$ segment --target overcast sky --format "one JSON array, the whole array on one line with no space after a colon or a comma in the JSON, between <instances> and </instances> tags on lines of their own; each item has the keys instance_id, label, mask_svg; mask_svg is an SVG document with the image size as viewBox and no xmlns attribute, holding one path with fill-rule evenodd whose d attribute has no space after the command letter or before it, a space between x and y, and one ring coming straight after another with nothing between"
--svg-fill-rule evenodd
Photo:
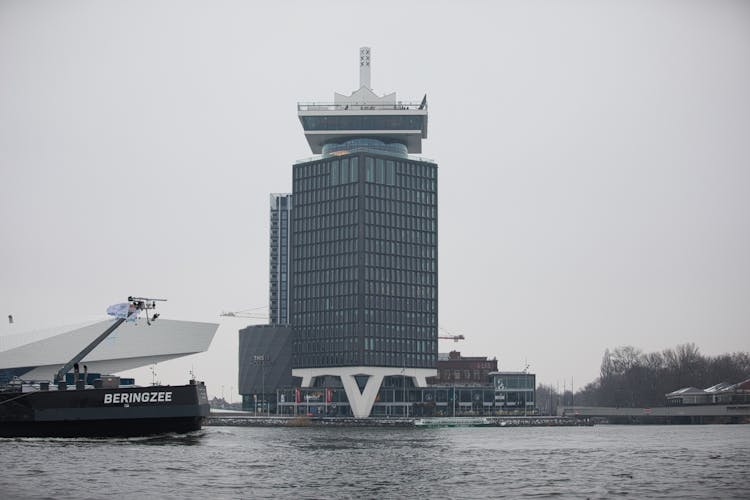
<instances>
[{"instance_id":1,"label":"overcast sky","mask_svg":"<svg viewBox=\"0 0 750 500\"><path fill-rule=\"evenodd\" d=\"M528 362L540 382L581 385L596 378L604 349L628 344L652 351L694 341L706 355L750 349L750 2L710 1L322 2L176 1L82 2L0 1L0 314L14 314L17 323L0 327L0 336L93 318L131 294L169 298L160 311L168 318L220 322L219 312L268 306L268 193L291 191L291 164L311 155L296 115L297 101L332 100L334 91L350 94L358 85L358 48L372 46L372 86L379 95L396 91L399 99L429 99L429 129L422 154L439 163L439 323L446 331L467 336L459 345L441 340L440 352L455 348L468 355L497 356L501 369L518 370ZM160 365L162 382L183 382L191 365L215 395L237 385L237 329L248 321L224 322L209 353Z\"/></svg>"}]
</instances>

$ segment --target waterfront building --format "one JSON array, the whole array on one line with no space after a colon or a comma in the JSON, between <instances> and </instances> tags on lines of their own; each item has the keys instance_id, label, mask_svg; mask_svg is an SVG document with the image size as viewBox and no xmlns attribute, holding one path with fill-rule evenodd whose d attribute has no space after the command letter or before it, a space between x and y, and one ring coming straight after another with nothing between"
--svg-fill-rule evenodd
<instances>
[{"instance_id":1,"label":"waterfront building","mask_svg":"<svg viewBox=\"0 0 750 500\"><path fill-rule=\"evenodd\" d=\"M507 410L514 409L519 409L529 413L535 409L535 374L523 372L494 372L490 374L492 378L495 391L496 406L500 407Z\"/></svg>"},{"instance_id":2,"label":"waterfront building","mask_svg":"<svg viewBox=\"0 0 750 500\"><path fill-rule=\"evenodd\" d=\"M279 389L293 386L291 359L291 347L292 329L287 325L251 325L239 331L239 373L238 390L242 397L242 406L244 410L263 413L275 411L277 396Z\"/></svg>"},{"instance_id":3,"label":"waterfront building","mask_svg":"<svg viewBox=\"0 0 750 500\"><path fill-rule=\"evenodd\" d=\"M495 402L495 391L492 384L463 386L459 385L431 385L424 387L416 387L410 377L390 376L384 377L370 415L380 417L468 416L517 415L532 415L536 413L535 409L529 407L525 413L522 408L503 406L502 402ZM282 415L307 414L318 416L348 416L350 412L348 399L344 388L329 379L324 382L308 388L283 388L280 392L278 407L278 413Z\"/></svg>"},{"instance_id":4,"label":"waterfront building","mask_svg":"<svg viewBox=\"0 0 750 500\"><path fill-rule=\"evenodd\" d=\"M427 136L427 98L413 102L398 101L395 93L379 96L370 88L370 48L361 48L360 53L360 88L348 96L335 93L333 103L298 103L298 115L311 151L318 156L296 162L293 169L291 325L294 333L292 356L294 375L302 378L302 387L315 387L315 377L339 377L355 417L368 417L385 377L396 376L409 379L416 387L425 387L427 377L436 376L438 299L437 163L414 155L422 152L421 140Z\"/></svg>"},{"instance_id":5,"label":"waterfront building","mask_svg":"<svg viewBox=\"0 0 750 500\"><path fill-rule=\"evenodd\" d=\"M743 404L750 404L750 379L734 384L727 382L723 382L705 389L701 389L693 387L686 387L666 394L667 406L698 405Z\"/></svg>"},{"instance_id":6,"label":"waterfront building","mask_svg":"<svg viewBox=\"0 0 750 500\"><path fill-rule=\"evenodd\" d=\"M428 379L428 383L432 385L450 384L475 385L481 385L491 383L490 373L497 372L497 358L490 359L486 356L474 357L462 356L460 352L452 350L449 354L439 354L437 362L437 377Z\"/></svg>"},{"instance_id":7,"label":"waterfront building","mask_svg":"<svg viewBox=\"0 0 750 500\"><path fill-rule=\"evenodd\" d=\"M292 194L270 194L270 238L269 287L269 323L274 324L289 324L289 285L290 255L292 200Z\"/></svg>"}]
</instances>

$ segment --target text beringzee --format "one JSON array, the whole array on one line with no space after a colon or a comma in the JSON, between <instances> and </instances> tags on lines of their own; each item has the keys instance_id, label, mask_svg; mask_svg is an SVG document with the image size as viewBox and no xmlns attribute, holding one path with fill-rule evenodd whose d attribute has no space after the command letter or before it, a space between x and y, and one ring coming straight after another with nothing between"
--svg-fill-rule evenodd
<instances>
[{"instance_id":1,"label":"text beringzee","mask_svg":"<svg viewBox=\"0 0 750 500\"><path fill-rule=\"evenodd\" d=\"M129 403L147 403L170 402L172 401L172 391L157 391L155 392L143 392L121 393L110 393L104 394L104 404Z\"/></svg>"}]
</instances>

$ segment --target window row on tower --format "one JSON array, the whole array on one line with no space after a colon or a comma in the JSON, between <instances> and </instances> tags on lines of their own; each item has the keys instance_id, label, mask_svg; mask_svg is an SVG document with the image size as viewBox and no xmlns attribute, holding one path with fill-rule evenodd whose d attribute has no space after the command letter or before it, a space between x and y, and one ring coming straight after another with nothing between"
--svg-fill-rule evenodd
<instances>
[{"instance_id":1,"label":"window row on tower","mask_svg":"<svg viewBox=\"0 0 750 500\"><path fill-rule=\"evenodd\" d=\"M317 311L327 311L343 309L353 309L358 307L358 301L356 295L339 295L337 296L327 296L323 298L316 298L295 300L294 305L295 312L303 313Z\"/></svg>"},{"instance_id":2,"label":"window row on tower","mask_svg":"<svg viewBox=\"0 0 750 500\"><path fill-rule=\"evenodd\" d=\"M430 341L403 339L397 338L365 337L364 346L365 350L376 351L383 351L387 352L391 351L420 353L428 353L435 352L436 347L434 342Z\"/></svg>"},{"instance_id":3,"label":"window row on tower","mask_svg":"<svg viewBox=\"0 0 750 500\"><path fill-rule=\"evenodd\" d=\"M302 216L296 220L293 226L296 234L300 234L306 231L325 229L349 225L355 225L359 223L357 211L352 210L347 212L333 212L326 215L322 215L312 218L309 216Z\"/></svg>"},{"instance_id":4,"label":"window row on tower","mask_svg":"<svg viewBox=\"0 0 750 500\"><path fill-rule=\"evenodd\" d=\"M374 238L396 242L427 244L432 244L435 239L434 222L427 219L419 219L416 224L417 229L408 229L394 228L389 226L375 225L366 225L364 232L365 238Z\"/></svg>"},{"instance_id":5,"label":"window row on tower","mask_svg":"<svg viewBox=\"0 0 750 500\"><path fill-rule=\"evenodd\" d=\"M319 339L314 342L302 342L303 346L307 352L319 353L323 352L332 353L356 348L357 340L356 338L339 337L337 338L327 338Z\"/></svg>"},{"instance_id":6,"label":"window row on tower","mask_svg":"<svg viewBox=\"0 0 750 500\"><path fill-rule=\"evenodd\" d=\"M393 283L405 283L421 285L436 285L436 273L428 272L407 271L399 269L384 268L368 266L364 268L364 280L383 281Z\"/></svg>"},{"instance_id":7,"label":"window row on tower","mask_svg":"<svg viewBox=\"0 0 750 500\"><path fill-rule=\"evenodd\" d=\"M298 346L299 352L306 353L333 353L348 350L355 350L357 347L358 339L351 337L338 337L336 338L325 338L317 339L314 341L305 341L299 342Z\"/></svg>"},{"instance_id":8,"label":"window row on tower","mask_svg":"<svg viewBox=\"0 0 750 500\"><path fill-rule=\"evenodd\" d=\"M383 200L431 205L436 205L437 195L435 191L422 191L386 186L372 186L371 190L364 193L369 198L373 198L376 200ZM372 209L376 209L380 211L386 211L385 207L389 206L394 207L398 206L394 204L387 205L380 203L377 207L372 205L372 201L365 208ZM389 211L400 213L404 213L394 209ZM403 208L403 205L397 207Z\"/></svg>"},{"instance_id":9,"label":"window row on tower","mask_svg":"<svg viewBox=\"0 0 750 500\"><path fill-rule=\"evenodd\" d=\"M379 352L365 351L361 359L357 352L351 351L336 352L325 354L302 350L298 353L293 354L292 359L294 365L301 368L308 367L347 366L364 364L368 366L404 366L422 368L435 368L435 353L423 354L397 352Z\"/></svg>"},{"instance_id":10,"label":"window row on tower","mask_svg":"<svg viewBox=\"0 0 750 500\"><path fill-rule=\"evenodd\" d=\"M407 257L399 255L394 255L371 253L364 253L364 265L408 271L436 272L436 263L434 259L425 258Z\"/></svg>"},{"instance_id":11,"label":"window row on tower","mask_svg":"<svg viewBox=\"0 0 750 500\"><path fill-rule=\"evenodd\" d=\"M343 281L353 281L359 279L359 272L358 267L354 266L335 268L327 268L315 270L310 270L300 266L293 274L294 286L317 285L322 286L327 283L333 283ZM299 264L297 261L295 265Z\"/></svg>"},{"instance_id":12,"label":"window row on tower","mask_svg":"<svg viewBox=\"0 0 750 500\"><path fill-rule=\"evenodd\" d=\"M428 301L419 301L420 308L408 309L404 307L405 301L401 300L400 304L402 308L375 309L365 308L362 318L368 323L380 323L391 326L402 325L434 325L434 314L429 312L422 312L422 309L436 309L435 305L426 303ZM359 318L356 314L358 305L356 296L348 296L346 297L328 297L321 299L295 300L294 305L294 314L304 318L304 314L315 313L326 313L342 311L346 314L342 318L342 322L356 322ZM375 301L371 298L365 305L368 306ZM320 319L311 316L310 319Z\"/></svg>"},{"instance_id":13,"label":"window row on tower","mask_svg":"<svg viewBox=\"0 0 750 500\"><path fill-rule=\"evenodd\" d=\"M293 307L294 322L295 326L324 325L336 325L346 323L356 323L358 320L358 310L351 309L349 310L322 311L299 312Z\"/></svg>"},{"instance_id":14,"label":"window row on tower","mask_svg":"<svg viewBox=\"0 0 750 500\"><path fill-rule=\"evenodd\" d=\"M364 293L375 294L387 296L422 298L428 298L435 299L437 294L434 286L421 286L410 284L402 284L390 282L379 281L367 281L364 285Z\"/></svg>"},{"instance_id":15,"label":"window row on tower","mask_svg":"<svg viewBox=\"0 0 750 500\"><path fill-rule=\"evenodd\" d=\"M314 325L307 328L303 331L296 332L306 340L311 340L329 338L356 337L355 332L356 325L348 324L336 324L332 325Z\"/></svg>"},{"instance_id":16,"label":"window row on tower","mask_svg":"<svg viewBox=\"0 0 750 500\"><path fill-rule=\"evenodd\" d=\"M437 210L434 206L424 205L402 201L395 201L387 199L367 197L365 201L366 215L365 222L371 223L374 220L381 220L390 219L397 217L405 219L409 219L415 217L423 217L433 219L437 218ZM404 224L393 223L389 224L403 226Z\"/></svg>"},{"instance_id":17,"label":"window row on tower","mask_svg":"<svg viewBox=\"0 0 750 500\"><path fill-rule=\"evenodd\" d=\"M404 366L422 368L435 368L435 354L419 354L396 352L375 352L367 351L363 353L364 364L371 366Z\"/></svg>"},{"instance_id":18,"label":"window row on tower","mask_svg":"<svg viewBox=\"0 0 750 500\"><path fill-rule=\"evenodd\" d=\"M340 240L355 239L358 237L358 226L356 225L347 225L329 228L325 229L321 228L313 229L306 231L301 231L295 235L294 242L295 245L300 245L322 243Z\"/></svg>"},{"instance_id":19,"label":"window row on tower","mask_svg":"<svg viewBox=\"0 0 750 500\"><path fill-rule=\"evenodd\" d=\"M331 283L322 283L316 282L307 284L307 278L294 283L293 292L293 299L302 299L332 297L350 294L354 294L358 292L358 281L339 281Z\"/></svg>"},{"instance_id":20,"label":"window row on tower","mask_svg":"<svg viewBox=\"0 0 750 500\"><path fill-rule=\"evenodd\" d=\"M356 252L358 247L356 238L348 240L342 240L323 243L300 245L293 247L293 255L296 262L301 262L297 259L303 259L323 257L330 257L336 254L340 254L352 252ZM307 262L302 262L302 264L307 264ZM299 271L299 266L296 267Z\"/></svg>"},{"instance_id":21,"label":"window row on tower","mask_svg":"<svg viewBox=\"0 0 750 500\"><path fill-rule=\"evenodd\" d=\"M436 312L437 306L437 301L430 298L396 297L392 296L372 295L367 294L363 296L364 302L364 307L370 308L400 311Z\"/></svg>"},{"instance_id":22,"label":"window row on tower","mask_svg":"<svg viewBox=\"0 0 750 500\"><path fill-rule=\"evenodd\" d=\"M374 297L379 297L383 300L389 300L393 298L410 299L436 299L435 286L411 285L389 282L366 281L362 291ZM302 283L307 279L295 282L293 289L293 299L324 298L359 293L358 284L356 280L325 283L316 282L312 283ZM425 308L419 307L415 310L436 311L436 303L432 302ZM392 306L377 306L398 309L403 309L402 302ZM375 306L375 302L364 301L367 304Z\"/></svg>"},{"instance_id":23,"label":"window row on tower","mask_svg":"<svg viewBox=\"0 0 750 500\"><path fill-rule=\"evenodd\" d=\"M433 196L436 192L435 167L422 164L404 164L380 158L365 157L365 194L404 201L435 204L436 200ZM333 160L326 162L298 167L295 171L294 190L298 203L326 201L356 194L356 183L359 179L356 156L350 159ZM309 169L322 172L312 176L299 176L298 173ZM410 169L430 175L419 176L402 173Z\"/></svg>"},{"instance_id":24,"label":"window row on tower","mask_svg":"<svg viewBox=\"0 0 750 500\"><path fill-rule=\"evenodd\" d=\"M308 274L309 273L327 270L340 270L346 267L353 267L359 264L358 259L359 254L354 252L350 253L328 254L324 255L326 256L295 259L294 265L295 271L299 277L298 282L303 283L308 283ZM319 279L319 275L309 276L309 280Z\"/></svg>"},{"instance_id":25,"label":"window row on tower","mask_svg":"<svg viewBox=\"0 0 750 500\"><path fill-rule=\"evenodd\" d=\"M436 326L436 314L419 312L373 309L366 308L361 310L357 309L338 309L303 311L296 308L299 301L295 301L293 312L295 325L337 325L347 323L357 323L361 318L365 323L398 326Z\"/></svg>"},{"instance_id":26,"label":"window row on tower","mask_svg":"<svg viewBox=\"0 0 750 500\"><path fill-rule=\"evenodd\" d=\"M398 324L405 325L436 325L436 315L431 313L406 312L406 313L388 310L364 309L364 321L368 323Z\"/></svg>"},{"instance_id":27,"label":"window row on tower","mask_svg":"<svg viewBox=\"0 0 750 500\"><path fill-rule=\"evenodd\" d=\"M383 197L391 198L399 191L404 192L408 191L423 192L436 192L436 180L411 176L398 174L395 178L396 182L377 182L378 176L371 181L365 183L364 191L366 195L373 195ZM399 197L405 195L395 195Z\"/></svg>"},{"instance_id":28,"label":"window row on tower","mask_svg":"<svg viewBox=\"0 0 750 500\"><path fill-rule=\"evenodd\" d=\"M418 232L414 233L415 243L403 243L395 241L385 241L381 239L375 239L367 238L364 242L364 249L368 252L375 252L383 254L403 255L409 257L418 257L435 259L436 255L436 247L431 243L434 235L430 233Z\"/></svg>"},{"instance_id":29,"label":"window row on tower","mask_svg":"<svg viewBox=\"0 0 750 500\"><path fill-rule=\"evenodd\" d=\"M418 323L412 315L423 312L435 312L437 308L436 300L428 299L421 299L394 297L385 297L377 295L364 295L364 307L373 310L382 310L387 312L382 323L399 324L413 324ZM345 309L355 309L359 307L357 296L351 295L340 295L336 296L327 296L319 298L299 298L295 297L294 306L295 313L302 313L326 311Z\"/></svg>"},{"instance_id":30,"label":"window row on tower","mask_svg":"<svg viewBox=\"0 0 750 500\"><path fill-rule=\"evenodd\" d=\"M295 219L323 216L340 213L353 211L357 209L357 193L353 186L349 186L346 190L352 192L342 193L335 193L340 189L323 189L300 194L299 206L295 206Z\"/></svg>"},{"instance_id":31,"label":"window row on tower","mask_svg":"<svg viewBox=\"0 0 750 500\"><path fill-rule=\"evenodd\" d=\"M332 199L353 194L357 192L356 175L357 169L356 168L346 169L355 177L349 182L345 183L339 182L333 183L330 170L324 174L305 178L301 178L293 181L294 190L295 194L326 193L326 199ZM305 203L313 201L325 201L322 197L302 197L301 202Z\"/></svg>"},{"instance_id":32,"label":"window row on tower","mask_svg":"<svg viewBox=\"0 0 750 500\"><path fill-rule=\"evenodd\" d=\"M437 194L433 191L424 192L410 189L393 188L388 186L375 186L365 192L365 208L370 210L410 216L431 217L436 217L437 211L436 206ZM341 194L334 192L338 189L322 189L298 194L298 202L295 208L295 219L301 219L357 211L357 192L349 185L346 193Z\"/></svg>"},{"instance_id":33,"label":"window row on tower","mask_svg":"<svg viewBox=\"0 0 750 500\"><path fill-rule=\"evenodd\" d=\"M437 340L437 328L433 326L417 325L385 324L365 323L363 327L363 332L365 336L374 337L384 337L410 339L418 339Z\"/></svg>"}]
</instances>

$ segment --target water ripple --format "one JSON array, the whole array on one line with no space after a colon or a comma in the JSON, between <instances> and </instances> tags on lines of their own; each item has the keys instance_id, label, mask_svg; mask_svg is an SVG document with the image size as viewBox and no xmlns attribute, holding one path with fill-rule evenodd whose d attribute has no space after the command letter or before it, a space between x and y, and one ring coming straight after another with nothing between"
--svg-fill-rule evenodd
<instances>
[{"instance_id":1,"label":"water ripple","mask_svg":"<svg viewBox=\"0 0 750 500\"><path fill-rule=\"evenodd\" d=\"M750 426L599 426L591 428L479 428L455 429L301 428L210 428L185 436L164 436L142 439L0 439L0 488L3 498L102 498L115 496L125 498L238 498L261 497L288 498L385 498L389 497L464 498L610 498L619 496L653 498L742 498L750 485Z\"/></svg>"}]
</instances>

